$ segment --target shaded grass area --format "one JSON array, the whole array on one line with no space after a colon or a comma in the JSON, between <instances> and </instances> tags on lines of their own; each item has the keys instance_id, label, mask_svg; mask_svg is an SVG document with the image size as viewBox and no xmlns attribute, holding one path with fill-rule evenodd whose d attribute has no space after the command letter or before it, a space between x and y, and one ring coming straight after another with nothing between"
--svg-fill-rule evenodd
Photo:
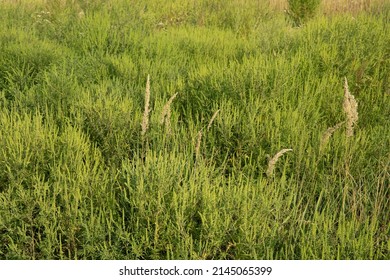
<instances>
[{"instance_id":1,"label":"shaded grass area","mask_svg":"<svg viewBox=\"0 0 390 280\"><path fill-rule=\"evenodd\" d=\"M262 1L174 1L163 5L157 1L136 1L130 6L124 1L78 1L74 3L0 5L0 259L386 259L390 257L389 224L390 104L389 78L390 58L389 9L384 7L379 14L367 11L356 15L318 16L301 28L292 28L283 15ZM343 110L343 77L348 79L351 92L357 99L359 118L352 137L346 137L346 127L342 126L333 133L325 145L321 145L321 139L328 128L346 120ZM149 127L143 136L141 129L144 107L146 76L150 74L150 100ZM169 108L170 131L161 120L164 106L175 92L179 92ZM293 149L278 160L271 174L266 175L269 161L279 150ZM213 124L208 124L217 110Z\"/></svg>"}]
</instances>

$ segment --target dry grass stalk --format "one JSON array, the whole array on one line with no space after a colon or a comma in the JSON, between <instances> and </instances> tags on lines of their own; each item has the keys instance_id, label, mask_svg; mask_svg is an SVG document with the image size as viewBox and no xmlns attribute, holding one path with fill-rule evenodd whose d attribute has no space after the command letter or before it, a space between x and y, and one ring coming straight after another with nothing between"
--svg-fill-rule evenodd
<instances>
[{"instance_id":1,"label":"dry grass stalk","mask_svg":"<svg viewBox=\"0 0 390 280\"><path fill-rule=\"evenodd\" d=\"M273 173L274 168L278 160L283 154L287 152L292 151L292 149L283 149L280 151L269 161L267 171L266 170L267 177L270 177Z\"/></svg>"},{"instance_id":2,"label":"dry grass stalk","mask_svg":"<svg viewBox=\"0 0 390 280\"><path fill-rule=\"evenodd\" d=\"M203 135L202 130L200 130L197 135L197 142L195 148L195 152L196 158L198 158L200 154L200 150L202 135Z\"/></svg>"},{"instance_id":3,"label":"dry grass stalk","mask_svg":"<svg viewBox=\"0 0 390 280\"><path fill-rule=\"evenodd\" d=\"M149 110L150 96L150 77L148 74L147 79L145 95L145 105L143 117L141 127L142 125L142 128L141 135L144 136L148 128L149 124L149 116L150 108Z\"/></svg>"},{"instance_id":4,"label":"dry grass stalk","mask_svg":"<svg viewBox=\"0 0 390 280\"><path fill-rule=\"evenodd\" d=\"M212 124L220 110L219 108L213 115L212 118L211 118L209 123L207 127L207 131L209 131L209 129L210 129Z\"/></svg>"},{"instance_id":5,"label":"dry grass stalk","mask_svg":"<svg viewBox=\"0 0 390 280\"><path fill-rule=\"evenodd\" d=\"M344 97L343 108L345 113L347 117L346 123L347 127L346 133L347 137L349 137L353 136L353 129L356 124L358 120L358 114L357 109L358 105L353 95L350 93L347 80L345 77L344 90Z\"/></svg>"},{"instance_id":6,"label":"dry grass stalk","mask_svg":"<svg viewBox=\"0 0 390 280\"><path fill-rule=\"evenodd\" d=\"M169 135L171 132L170 120L171 114L171 104L178 94L179 93L175 93L168 101L164 106L161 115L160 119L160 123L162 126L165 122L165 124Z\"/></svg>"},{"instance_id":7,"label":"dry grass stalk","mask_svg":"<svg viewBox=\"0 0 390 280\"><path fill-rule=\"evenodd\" d=\"M170 114L170 107L173 101L176 97L179 94L177 93L176 93L172 96L171 96L167 103L164 106L161 114L160 123L163 124L166 120L166 119Z\"/></svg>"},{"instance_id":8,"label":"dry grass stalk","mask_svg":"<svg viewBox=\"0 0 390 280\"><path fill-rule=\"evenodd\" d=\"M322 136L320 144L320 148L322 149L328 142L333 133L341 127L345 122L341 122L332 127L329 127Z\"/></svg>"}]
</instances>

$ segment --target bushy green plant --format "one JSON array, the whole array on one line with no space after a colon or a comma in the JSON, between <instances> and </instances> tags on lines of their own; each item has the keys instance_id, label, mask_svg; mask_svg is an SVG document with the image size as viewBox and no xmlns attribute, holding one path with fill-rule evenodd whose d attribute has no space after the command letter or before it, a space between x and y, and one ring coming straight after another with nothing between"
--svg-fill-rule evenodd
<instances>
[{"instance_id":1,"label":"bushy green plant","mask_svg":"<svg viewBox=\"0 0 390 280\"><path fill-rule=\"evenodd\" d=\"M317 10L321 2L321 0L288 0L288 8L287 13L294 26L300 26L306 22L308 20L313 17Z\"/></svg>"},{"instance_id":2,"label":"bushy green plant","mask_svg":"<svg viewBox=\"0 0 390 280\"><path fill-rule=\"evenodd\" d=\"M56 1L45 4L0 4L0 260L5 259L389 259L389 204L390 139L389 59L390 32L386 8L374 15L365 11L353 18L349 15L332 14L332 18L318 16L297 30L287 26L283 14L270 8L268 17L261 14L263 1L215 0L181 1L133 0L131 6L124 0ZM79 12L72 3L77 3L86 15L73 17L68 14Z\"/></svg>"}]
</instances>

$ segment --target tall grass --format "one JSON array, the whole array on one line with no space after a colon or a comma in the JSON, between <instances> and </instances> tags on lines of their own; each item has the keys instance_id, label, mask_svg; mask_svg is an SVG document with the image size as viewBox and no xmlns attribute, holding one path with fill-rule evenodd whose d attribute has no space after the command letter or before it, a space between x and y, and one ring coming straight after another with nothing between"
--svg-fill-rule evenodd
<instances>
[{"instance_id":1,"label":"tall grass","mask_svg":"<svg viewBox=\"0 0 390 280\"><path fill-rule=\"evenodd\" d=\"M283 11L269 5L268 1L132 1L107 1L59 1L59 6L50 2L0 3L0 259L388 259L390 250L389 190L390 166L389 32L388 7L379 10L363 9L353 14L318 15L300 28L291 27ZM282 155L287 147L294 151Z\"/></svg>"}]
</instances>

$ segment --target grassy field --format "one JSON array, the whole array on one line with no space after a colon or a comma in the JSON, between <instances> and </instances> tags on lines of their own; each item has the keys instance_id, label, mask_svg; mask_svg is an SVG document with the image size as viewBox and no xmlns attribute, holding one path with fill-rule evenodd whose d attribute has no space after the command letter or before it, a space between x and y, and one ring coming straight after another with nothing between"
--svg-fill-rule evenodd
<instances>
[{"instance_id":1,"label":"grassy field","mask_svg":"<svg viewBox=\"0 0 390 280\"><path fill-rule=\"evenodd\" d=\"M315 18L298 28L293 27L285 12L286 1L214 0L159 1L155 0L59 1L0 1L0 259L390 259L390 4L385 1L325 1Z\"/></svg>"}]
</instances>

